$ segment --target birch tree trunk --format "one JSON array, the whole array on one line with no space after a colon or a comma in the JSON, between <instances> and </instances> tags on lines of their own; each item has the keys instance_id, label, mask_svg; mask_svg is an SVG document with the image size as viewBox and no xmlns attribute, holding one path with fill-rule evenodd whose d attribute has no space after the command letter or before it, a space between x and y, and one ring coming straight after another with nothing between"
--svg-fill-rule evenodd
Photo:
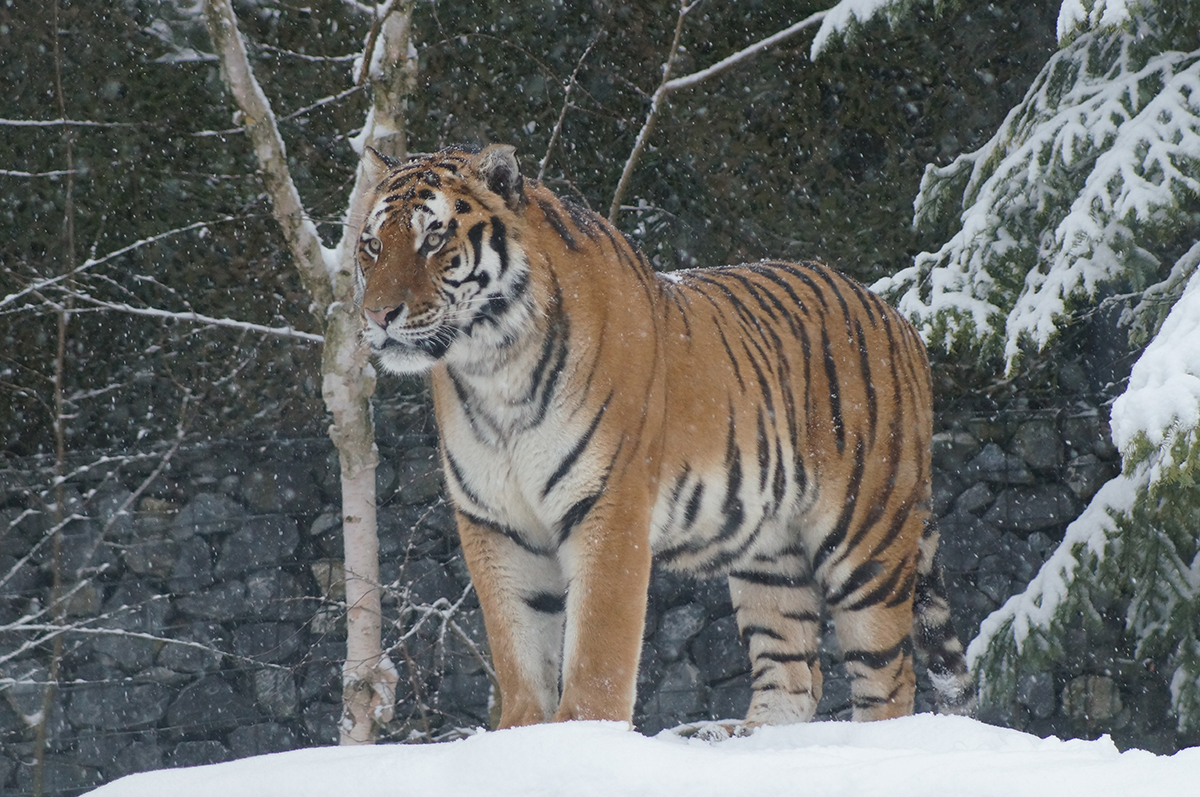
<instances>
[{"instance_id":1,"label":"birch tree trunk","mask_svg":"<svg viewBox=\"0 0 1200 797\"><path fill-rule=\"evenodd\" d=\"M374 743L381 725L391 720L398 673L380 645L382 626L376 522L375 470L378 460L370 402L376 379L360 334L361 318L353 301L353 260L356 255L357 229L370 187L360 166L348 204L341 241L334 250L323 249L315 227L304 208L287 167L286 150L267 99L254 78L229 0L204 0L205 21L221 63L223 76L241 111L280 227L312 301L311 309L323 331L323 398L333 420L329 433L340 455L347 612L347 654L343 670L343 717L340 726L341 744ZM367 144L399 158L406 154L404 115L406 99L415 86L416 56L410 37L413 0L402 0L381 6L368 40L360 79L371 81L374 104L355 146L359 152Z\"/></svg>"}]
</instances>

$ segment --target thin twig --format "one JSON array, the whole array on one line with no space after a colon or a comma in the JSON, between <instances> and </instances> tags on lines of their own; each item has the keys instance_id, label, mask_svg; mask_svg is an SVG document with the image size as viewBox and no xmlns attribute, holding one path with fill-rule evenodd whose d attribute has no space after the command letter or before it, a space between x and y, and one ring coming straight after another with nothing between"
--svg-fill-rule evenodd
<instances>
[{"instance_id":1,"label":"thin twig","mask_svg":"<svg viewBox=\"0 0 1200 797\"><path fill-rule=\"evenodd\" d=\"M569 105L570 95L576 84L578 75L586 58L593 48L603 37L603 31L594 38L581 55L565 88L562 107L551 136L544 156L540 164L536 180L540 183L543 179L544 173L554 147L558 139Z\"/></svg>"},{"instance_id":2,"label":"thin twig","mask_svg":"<svg viewBox=\"0 0 1200 797\"><path fill-rule=\"evenodd\" d=\"M0 169L0 176L28 178L55 177L78 174L75 170L57 170L42 172L29 172L12 170Z\"/></svg>"},{"instance_id":3,"label":"thin twig","mask_svg":"<svg viewBox=\"0 0 1200 797\"><path fill-rule=\"evenodd\" d=\"M136 241L98 258L90 257L69 273L39 281L24 289L0 298L0 309L23 297L55 285L69 278L142 247L179 234L221 223L242 220L249 217L242 216L238 217L228 216L219 219L197 222Z\"/></svg>"},{"instance_id":4,"label":"thin twig","mask_svg":"<svg viewBox=\"0 0 1200 797\"><path fill-rule=\"evenodd\" d=\"M77 120L70 120L63 118L52 120L26 120L0 119L0 126L27 127L47 127L64 126L105 128L110 127L130 127L139 126L139 123L123 122L100 122Z\"/></svg>"},{"instance_id":5,"label":"thin twig","mask_svg":"<svg viewBox=\"0 0 1200 797\"><path fill-rule=\"evenodd\" d=\"M621 209L621 203L633 173L656 123L666 96L677 90L694 86L729 69L747 59L801 31L820 23L829 11L817 12L783 30L755 43L700 71L670 80L670 71L678 56L678 44L684 18L695 4L687 5L682 4L676 28L676 34L667 61L664 65L662 82L651 98L649 111L628 158L614 194L609 213L609 221L615 223Z\"/></svg>"},{"instance_id":6,"label":"thin twig","mask_svg":"<svg viewBox=\"0 0 1200 797\"><path fill-rule=\"evenodd\" d=\"M666 62L662 67L662 80L651 98L650 107L645 121L635 140L634 146L625 164L611 203L608 217L610 222L615 224L620 211L621 201L626 191L634 170L657 121L662 104L668 92L667 86L673 68L678 58L680 42L685 18L695 5L686 3L681 1L674 34Z\"/></svg>"},{"instance_id":7,"label":"thin twig","mask_svg":"<svg viewBox=\"0 0 1200 797\"><path fill-rule=\"evenodd\" d=\"M151 308L138 308L125 303L110 302L82 293L75 293L76 298L100 308L136 315L165 319L177 320L206 325L237 329L246 331L319 343L323 343L325 339L322 335L295 330L291 327L271 327L233 319L213 317L194 312L177 312Z\"/></svg>"}]
</instances>

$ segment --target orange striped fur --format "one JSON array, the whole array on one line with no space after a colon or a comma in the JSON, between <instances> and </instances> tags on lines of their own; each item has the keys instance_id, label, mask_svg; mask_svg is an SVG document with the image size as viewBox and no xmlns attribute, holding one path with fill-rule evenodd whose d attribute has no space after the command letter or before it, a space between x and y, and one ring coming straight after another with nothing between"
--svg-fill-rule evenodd
<instances>
[{"instance_id":1,"label":"orange striped fur","mask_svg":"<svg viewBox=\"0 0 1200 797\"><path fill-rule=\"evenodd\" d=\"M491 146L477 154L453 148L400 165L368 152L378 189L360 236L358 294L367 319L365 335L382 366L396 372L431 372L444 467L465 554L481 604L502 695L502 728L554 719L631 719L652 555L668 567L728 579L740 629L749 641L754 683L747 726L809 720L819 700L818 629L823 610L831 613L852 685L854 719L869 720L911 714L915 687L912 654L924 651L947 711L968 708L972 693L933 559L937 538L930 516L931 388L924 348L911 325L870 291L819 264L773 262L659 275L610 223L522 178L511 147Z\"/></svg>"}]
</instances>

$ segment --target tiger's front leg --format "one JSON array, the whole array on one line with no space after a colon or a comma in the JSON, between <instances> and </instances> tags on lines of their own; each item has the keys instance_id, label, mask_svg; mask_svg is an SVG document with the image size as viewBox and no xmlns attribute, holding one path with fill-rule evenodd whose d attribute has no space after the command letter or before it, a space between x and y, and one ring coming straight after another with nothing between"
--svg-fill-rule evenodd
<instances>
[{"instance_id":1,"label":"tiger's front leg","mask_svg":"<svg viewBox=\"0 0 1200 797\"><path fill-rule=\"evenodd\" d=\"M457 519L463 551L483 612L487 635L500 690L501 706L500 729L546 722L554 714L559 702L559 687L564 627L565 582L562 570L553 552L539 550L523 542L517 533L458 512Z\"/></svg>"},{"instance_id":2,"label":"tiger's front leg","mask_svg":"<svg viewBox=\"0 0 1200 797\"><path fill-rule=\"evenodd\" d=\"M626 492L610 486L562 545L560 553L570 584L566 609L565 655L562 700L553 720L602 720L631 721L636 694L637 672L645 620L651 564L649 540L649 501L640 501L638 491Z\"/></svg>"}]
</instances>

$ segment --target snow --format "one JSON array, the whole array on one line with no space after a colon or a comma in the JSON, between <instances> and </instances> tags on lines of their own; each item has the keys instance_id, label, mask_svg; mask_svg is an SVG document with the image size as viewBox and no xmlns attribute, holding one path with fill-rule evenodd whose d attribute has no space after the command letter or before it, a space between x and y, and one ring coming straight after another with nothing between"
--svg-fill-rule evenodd
<instances>
[{"instance_id":1,"label":"snow","mask_svg":"<svg viewBox=\"0 0 1200 797\"><path fill-rule=\"evenodd\" d=\"M1129 475L1120 475L1103 485L1080 516L1067 527L1063 540L1023 592L1013 595L1000 608L983 620L978 634L968 647L967 656L968 666L974 671L990 645L1000 634L1011 633L1019 651L1033 628L1048 629L1060 605L1065 601L1079 563L1079 557L1084 550L1103 558L1109 537L1117 532L1116 518L1129 512L1136 501L1138 488L1145 480L1143 468Z\"/></svg>"},{"instance_id":2,"label":"snow","mask_svg":"<svg viewBox=\"0 0 1200 797\"><path fill-rule=\"evenodd\" d=\"M1087 3L1083 0L1064 0L1061 6L1057 24L1057 35L1060 42L1064 42L1078 31L1123 24L1131 19L1131 8L1142 4L1142 0L1091 0Z\"/></svg>"},{"instance_id":3,"label":"snow","mask_svg":"<svg viewBox=\"0 0 1200 797\"><path fill-rule=\"evenodd\" d=\"M1194 434L1200 423L1200 270L1193 270L1182 295L1172 308L1157 335L1147 347L1133 367L1126 391L1114 403L1110 422L1114 443L1124 452L1128 452L1136 440L1143 437L1160 451L1153 461L1150 482L1154 483L1162 471L1171 467L1171 447L1181 431ZM1200 265L1200 242L1179 261L1195 269Z\"/></svg>"},{"instance_id":4,"label":"snow","mask_svg":"<svg viewBox=\"0 0 1200 797\"><path fill-rule=\"evenodd\" d=\"M1183 750L1167 758L1136 750L1120 753L1106 736L1096 741L1045 739L955 716L921 715L865 724L833 722L762 728L750 736L711 743L663 732L650 739L616 723L578 722L481 733L465 739L441 744L314 748L201 767L156 771L129 776L90 792L97 797L254 797L345 794L363 797L406 795L486 795L496 797L683 794L689 797L749 795L878 795L923 797L941 794L1016 797L1022 795L1148 796L1174 793L1200 775L1200 747Z\"/></svg>"},{"instance_id":5,"label":"snow","mask_svg":"<svg viewBox=\"0 0 1200 797\"><path fill-rule=\"evenodd\" d=\"M1200 53L1165 52L1140 61L1134 34L1086 34L1050 59L1020 105L1012 110L993 138L978 151L963 155L947 166L928 168L915 204L916 224L924 226L958 204L960 230L936 252L917 255L914 265L876 283L875 290L894 295L903 314L916 320L926 341L950 348L965 333L979 340L1001 337L1007 364L1011 370L1025 340L1044 348L1071 313L1074 302L1093 299L1101 286L1156 266L1155 255L1141 247L1155 242L1160 227L1187 197L1200 193L1200 182L1193 173L1200 153Z\"/></svg>"},{"instance_id":6,"label":"snow","mask_svg":"<svg viewBox=\"0 0 1200 797\"><path fill-rule=\"evenodd\" d=\"M810 58L815 61L833 41L842 39L856 27L865 24L876 16L900 4L901 0L842 0L827 12L811 46Z\"/></svg>"}]
</instances>

